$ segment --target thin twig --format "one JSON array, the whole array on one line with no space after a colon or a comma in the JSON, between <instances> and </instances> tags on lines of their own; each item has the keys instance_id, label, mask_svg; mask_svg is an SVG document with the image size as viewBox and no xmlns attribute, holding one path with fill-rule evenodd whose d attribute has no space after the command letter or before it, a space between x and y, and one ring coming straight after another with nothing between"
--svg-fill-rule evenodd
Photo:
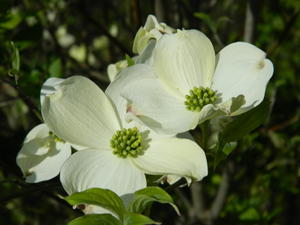
<instances>
[{"instance_id":1,"label":"thin twig","mask_svg":"<svg viewBox=\"0 0 300 225\"><path fill-rule=\"evenodd\" d=\"M228 169L225 167L222 174L222 178L217 194L216 198L214 200L210 212L211 210L211 216L213 220L217 218L224 204L226 196L228 191L229 183Z\"/></svg>"},{"instance_id":2,"label":"thin twig","mask_svg":"<svg viewBox=\"0 0 300 225\"><path fill-rule=\"evenodd\" d=\"M193 204L193 208L195 216L199 218L203 218L201 217L205 214L204 205L204 200L202 194L202 187L201 183L197 182L198 183L193 183L191 187L191 193Z\"/></svg>"},{"instance_id":3,"label":"thin twig","mask_svg":"<svg viewBox=\"0 0 300 225\"><path fill-rule=\"evenodd\" d=\"M19 96L25 103L29 108L30 111L35 118L40 122L42 122L42 118L40 114L40 110L36 105L31 99L31 98L27 96L15 81L12 77L8 75L7 78L3 78L2 81L8 84L12 87L17 91ZM8 78L13 79L13 81L8 79Z\"/></svg>"},{"instance_id":4,"label":"thin twig","mask_svg":"<svg viewBox=\"0 0 300 225\"><path fill-rule=\"evenodd\" d=\"M247 1L246 12L245 22L244 31L244 38L243 38L245 42L249 42L250 43L252 42L254 26L254 18L252 9L250 1Z\"/></svg>"},{"instance_id":5,"label":"thin twig","mask_svg":"<svg viewBox=\"0 0 300 225\"><path fill-rule=\"evenodd\" d=\"M168 192L170 192L174 190L178 187L184 184L186 184L186 180L185 178L181 178L181 179L174 183L175 184L170 185L164 189Z\"/></svg>"},{"instance_id":6,"label":"thin twig","mask_svg":"<svg viewBox=\"0 0 300 225\"><path fill-rule=\"evenodd\" d=\"M191 211L192 207L192 205L188 199L181 191L182 190L176 189L174 190L175 192L179 197L182 201L184 205L187 209L189 211Z\"/></svg>"}]
</instances>

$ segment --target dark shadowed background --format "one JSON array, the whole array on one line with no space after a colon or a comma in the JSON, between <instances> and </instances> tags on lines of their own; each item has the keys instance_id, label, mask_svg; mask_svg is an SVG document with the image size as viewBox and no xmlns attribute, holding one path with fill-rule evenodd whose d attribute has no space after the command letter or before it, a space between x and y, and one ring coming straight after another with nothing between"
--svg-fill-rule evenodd
<instances>
[{"instance_id":1,"label":"dark shadowed background","mask_svg":"<svg viewBox=\"0 0 300 225\"><path fill-rule=\"evenodd\" d=\"M0 225L63 225L82 213L74 210L58 196L65 195L58 178L37 184L26 184L15 162L16 154L21 148L23 139L29 130L41 122L39 99L40 85L49 77L66 77L77 74L85 75L94 81L103 89L110 83L106 71L107 65L123 59L126 54L132 56L132 43L138 28L145 23L148 14L155 14L159 20L175 28L198 29L205 33L213 42L216 52L229 43L236 41L245 41L250 42L267 52L274 65L275 73L268 86L266 98L271 100L271 110L268 118L264 124L241 140L235 150L214 169L211 162L215 159L207 152L210 165L209 175L200 183L195 184L190 188L177 188L171 192L182 213L179 218L168 205L154 205L151 212L151 217L167 225L208 224L247 224L296 225L300 224L300 126L299 122L300 110L300 61L299 48L300 36L299 1L291 0L255 0L251 1L225 0L189 0L103 0L99 1L91 0L0 0L0 164ZM16 47L20 55L20 67L16 58Z\"/></svg>"}]
</instances>

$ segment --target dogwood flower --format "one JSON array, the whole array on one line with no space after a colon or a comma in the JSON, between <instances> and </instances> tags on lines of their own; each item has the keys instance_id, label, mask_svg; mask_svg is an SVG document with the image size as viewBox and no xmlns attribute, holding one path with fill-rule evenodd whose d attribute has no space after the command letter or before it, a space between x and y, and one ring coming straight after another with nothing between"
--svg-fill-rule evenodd
<instances>
[{"instance_id":1,"label":"dogwood flower","mask_svg":"<svg viewBox=\"0 0 300 225\"><path fill-rule=\"evenodd\" d=\"M131 193L146 186L145 174L170 174L199 180L207 175L207 161L203 151L194 141L172 137L163 137L156 135L150 130L145 127L140 126L128 117L126 112L130 110L123 99L119 101L114 94L114 88L108 88L110 100L91 80L81 76L73 76L49 88L53 91L47 94L42 105L42 111L43 117L49 128L62 138L77 145L86 147L86 149L77 152L70 157L64 164L60 174L61 183L68 194L94 187L107 188L120 195ZM114 105L110 102L115 98Z\"/></svg>"},{"instance_id":2,"label":"dogwood flower","mask_svg":"<svg viewBox=\"0 0 300 225\"><path fill-rule=\"evenodd\" d=\"M58 175L62 166L65 161L71 154L71 147L69 143L65 142L60 139L50 131L46 124L40 124L32 129L27 135L25 139L22 147L16 158L17 165L21 168L22 172L26 179L26 182L31 183L35 183L51 179Z\"/></svg>"},{"instance_id":3,"label":"dogwood flower","mask_svg":"<svg viewBox=\"0 0 300 225\"><path fill-rule=\"evenodd\" d=\"M135 37L133 45L133 52L136 53L140 54L145 48L148 44L151 39L158 40L162 37L163 34L168 33L172 33L176 31L176 30L169 26L164 23L160 23L158 22L156 17L152 15L148 15L145 25L139 29Z\"/></svg>"},{"instance_id":4,"label":"dogwood flower","mask_svg":"<svg viewBox=\"0 0 300 225\"><path fill-rule=\"evenodd\" d=\"M215 56L214 49L209 39L202 33L196 30L178 30L177 33L164 35L156 44L153 54L151 65L135 65L122 71L119 76L114 82L123 87L120 94L131 103L131 108L135 111L136 117L149 127L160 133L171 134L183 132L194 128L200 123L220 115L233 116L247 111L260 104L264 97L266 86L273 73L273 65L262 50L248 43L242 42L232 43L224 48Z\"/></svg>"},{"instance_id":5,"label":"dogwood flower","mask_svg":"<svg viewBox=\"0 0 300 225\"><path fill-rule=\"evenodd\" d=\"M177 31L164 23L159 23L154 15L149 15L144 26L139 29L135 37L133 45L133 52L138 54L131 58L134 64L138 63L147 64L151 63L152 57L152 52L155 46L156 41L160 39L165 33L172 33ZM127 59L123 59L113 64L110 64L107 68L107 73L109 78L111 82L116 78L120 71L130 66L131 66Z\"/></svg>"}]
</instances>

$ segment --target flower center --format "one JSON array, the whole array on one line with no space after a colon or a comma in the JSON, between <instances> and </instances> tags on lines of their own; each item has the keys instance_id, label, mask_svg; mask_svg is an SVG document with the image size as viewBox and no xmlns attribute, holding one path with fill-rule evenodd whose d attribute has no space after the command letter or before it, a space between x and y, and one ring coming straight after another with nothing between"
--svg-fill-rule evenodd
<instances>
[{"instance_id":1,"label":"flower center","mask_svg":"<svg viewBox=\"0 0 300 225\"><path fill-rule=\"evenodd\" d=\"M118 157L125 158L128 156L134 157L135 158L139 156L144 154L144 149L142 146L142 135L136 127L133 128L125 129L118 130L113 136L110 142L111 146L113 149L113 154L117 155Z\"/></svg>"},{"instance_id":2,"label":"flower center","mask_svg":"<svg viewBox=\"0 0 300 225\"><path fill-rule=\"evenodd\" d=\"M199 87L194 87L194 88L190 90L190 94L185 96L186 100L185 101L186 109L192 111L196 112L200 112L201 110L205 105L214 103L217 99L216 92L209 88Z\"/></svg>"}]
</instances>

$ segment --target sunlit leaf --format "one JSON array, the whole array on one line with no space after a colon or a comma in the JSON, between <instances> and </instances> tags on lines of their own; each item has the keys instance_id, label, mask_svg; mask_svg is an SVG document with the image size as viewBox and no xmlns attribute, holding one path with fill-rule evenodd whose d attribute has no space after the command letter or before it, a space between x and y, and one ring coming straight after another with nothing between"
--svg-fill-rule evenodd
<instances>
[{"instance_id":1,"label":"sunlit leaf","mask_svg":"<svg viewBox=\"0 0 300 225\"><path fill-rule=\"evenodd\" d=\"M134 60L128 55L126 53L125 58L127 62L128 66L129 67L135 64Z\"/></svg>"},{"instance_id":2,"label":"sunlit leaf","mask_svg":"<svg viewBox=\"0 0 300 225\"><path fill-rule=\"evenodd\" d=\"M270 102L266 101L265 101L260 104L260 105L253 109L241 115L236 117L233 121L228 124L221 133L219 139L221 148L223 148L224 144L227 143L239 140L240 139L261 125L266 119L268 115L269 111Z\"/></svg>"},{"instance_id":3,"label":"sunlit leaf","mask_svg":"<svg viewBox=\"0 0 300 225\"><path fill-rule=\"evenodd\" d=\"M129 206L129 211L137 213L141 213L143 212L150 207L153 202L166 203L170 204L175 210L178 214L180 214L178 209L174 203L172 198L167 192L162 189L158 187L148 187L143 189L139 190L134 193L134 199L130 205Z\"/></svg>"},{"instance_id":4,"label":"sunlit leaf","mask_svg":"<svg viewBox=\"0 0 300 225\"><path fill-rule=\"evenodd\" d=\"M154 221L150 218L146 216L139 214L129 212L124 215L123 224L124 225L137 225L154 224L161 224L159 223Z\"/></svg>"},{"instance_id":5,"label":"sunlit leaf","mask_svg":"<svg viewBox=\"0 0 300 225\"><path fill-rule=\"evenodd\" d=\"M53 61L52 62L49 67L48 70L50 76L53 77L60 77L62 74L62 63L60 59L58 58Z\"/></svg>"},{"instance_id":6,"label":"sunlit leaf","mask_svg":"<svg viewBox=\"0 0 300 225\"><path fill-rule=\"evenodd\" d=\"M15 46L14 42L11 41L10 44L12 53L11 57L12 63L12 71L13 73L17 73L19 71L20 67L20 57L18 48Z\"/></svg>"},{"instance_id":7,"label":"sunlit leaf","mask_svg":"<svg viewBox=\"0 0 300 225\"><path fill-rule=\"evenodd\" d=\"M92 214L90 215L86 215L75 219L68 223L68 225L121 225L120 221L111 215L109 214Z\"/></svg>"},{"instance_id":8,"label":"sunlit leaf","mask_svg":"<svg viewBox=\"0 0 300 225\"><path fill-rule=\"evenodd\" d=\"M111 191L106 189L96 188L92 188L85 191L75 193L65 198L65 199L69 204L73 205L86 204L90 204L99 206L104 208L114 213L120 217L121 218L122 218L125 208L122 201L118 195Z\"/></svg>"}]
</instances>

